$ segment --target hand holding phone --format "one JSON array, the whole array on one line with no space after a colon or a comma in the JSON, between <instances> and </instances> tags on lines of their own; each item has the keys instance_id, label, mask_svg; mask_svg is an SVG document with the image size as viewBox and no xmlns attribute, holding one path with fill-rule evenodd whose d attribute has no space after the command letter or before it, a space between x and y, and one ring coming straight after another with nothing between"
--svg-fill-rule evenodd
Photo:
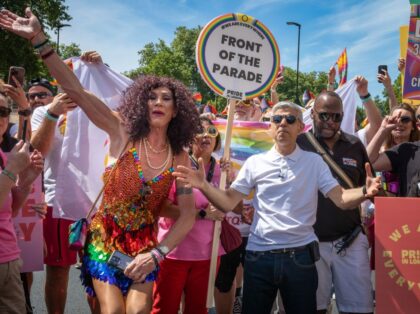
<instances>
[{"instance_id":1,"label":"hand holding phone","mask_svg":"<svg viewBox=\"0 0 420 314\"><path fill-rule=\"evenodd\" d=\"M119 251L114 251L106 263L124 272L125 268L131 263L134 258L125 254L124 254Z\"/></svg>"},{"instance_id":2,"label":"hand holding phone","mask_svg":"<svg viewBox=\"0 0 420 314\"><path fill-rule=\"evenodd\" d=\"M18 81L21 86L25 85L24 84L25 69L22 67L12 66L9 68L8 83L10 85L11 85L16 88L18 87L13 77Z\"/></svg>"},{"instance_id":3,"label":"hand holding phone","mask_svg":"<svg viewBox=\"0 0 420 314\"><path fill-rule=\"evenodd\" d=\"M387 66L388 65L379 65L378 68L378 74L385 75L385 71L386 72L388 71ZM378 79L378 82L381 83L382 83L382 81Z\"/></svg>"}]
</instances>

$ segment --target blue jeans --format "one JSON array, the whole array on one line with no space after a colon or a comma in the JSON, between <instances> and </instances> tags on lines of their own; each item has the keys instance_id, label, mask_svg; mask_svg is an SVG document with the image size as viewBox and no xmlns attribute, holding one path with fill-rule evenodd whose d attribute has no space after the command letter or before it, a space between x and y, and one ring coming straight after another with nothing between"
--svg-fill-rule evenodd
<instances>
[{"instance_id":1,"label":"blue jeans","mask_svg":"<svg viewBox=\"0 0 420 314\"><path fill-rule=\"evenodd\" d=\"M247 251L245 257L244 280L243 305L242 314L261 314L270 313L279 288L286 313L300 314L307 314L316 313L316 293L318 282L318 277L315 265L308 248L303 250L289 253L272 253L268 251L259 252L255 251Z\"/></svg>"}]
</instances>

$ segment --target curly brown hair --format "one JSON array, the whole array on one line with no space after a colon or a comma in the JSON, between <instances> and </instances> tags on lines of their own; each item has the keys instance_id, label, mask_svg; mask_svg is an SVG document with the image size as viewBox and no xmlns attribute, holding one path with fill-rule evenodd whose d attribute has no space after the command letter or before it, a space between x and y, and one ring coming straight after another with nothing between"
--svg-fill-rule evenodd
<instances>
[{"instance_id":1,"label":"curly brown hair","mask_svg":"<svg viewBox=\"0 0 420 314\"><path fill-rule=\"evenodd\" d=\"M177 112L176 116L170 121L167 132L168 139L172 149L175 154L179 154L184 148L189 146L194 139L196 134L200 132L200 124L199 115L191 95L185 86L179 81L172 78L148 75L137 78L123 93L121 104L117 109L122 119L127 132L131 140L136 141L146 137L150 131L148 101L152 90L162 87L166 87L171 91L174 98L175 111Z\"/></svg>"}]
</instances>

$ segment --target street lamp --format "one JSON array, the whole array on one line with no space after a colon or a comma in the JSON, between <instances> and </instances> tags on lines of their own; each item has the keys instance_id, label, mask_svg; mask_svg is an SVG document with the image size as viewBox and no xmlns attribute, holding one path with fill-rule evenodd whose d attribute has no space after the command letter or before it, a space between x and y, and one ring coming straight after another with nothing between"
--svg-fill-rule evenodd
<instances>
[{"instance_id":1,"label":"street lamp","mask_svg":"<svg viewBox=\"0 0 420 314\"><path fill-rule=\"evenodd\" d=\"M68 24L63 24L59 22L58 23L56 27L57 31L57 39L56 43L57 47L57 54L60 55L59 48L59 39L60 29L64 27L68 27L72 25Z\"/></svg>"},{"instance_id":2,"label":"street lamp","mask_svg":"<svg viewBox=\"0 0 420 314\"><path fill-rule=\"evenodd\" d=\"M297 67L296 86L296 91L295 100L296 104L300 105L300 99L298 94L299 78L299 64L300 46L300 36L301 24L300 24L296 22L287 22L287 25L293 25L298 27L298 41L297 60Z\"/></svg>"}]
</instances>

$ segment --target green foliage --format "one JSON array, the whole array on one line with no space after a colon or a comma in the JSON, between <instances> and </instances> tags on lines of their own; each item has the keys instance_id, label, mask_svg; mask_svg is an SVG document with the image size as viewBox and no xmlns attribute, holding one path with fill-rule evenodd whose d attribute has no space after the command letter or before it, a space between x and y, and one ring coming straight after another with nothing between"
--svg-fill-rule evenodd
<instances>
[{"instance_id":1,"label":"green foliage","mask_svg":"<svg viewBox=\"0 0 420 314\"><path fill-rule=\"evenodd\" d=\"M60 55L63 60L67 59L71 57L80 57L82 53L82 52L78 44L74 43L70 43L69 45L61 44L60 45L60 50L59 48Z\"/></svg>"},{"instance_id":2,"label":"green foliage","mask_svg":"<svg viewBox=\"0 0 420 314\"><path fill-rule=\"evenodd\" d=\"M25 68L26 72L26 80L36 77L49 77L48 72L41 62L35 54L33 49L28 41L8 32L0 31L0 59L0 78L7 79L9 66L21 66ZM29 6L38 17L43 25L44 29L54 30L61 23L65 21L70 21L71 19L67 12L68 7L64 5L65 0L38 0L34 1L22 0L1 0L0 7L4 7L20 16L24 15L25 8Z\"/></svg>"}]
</instances>

